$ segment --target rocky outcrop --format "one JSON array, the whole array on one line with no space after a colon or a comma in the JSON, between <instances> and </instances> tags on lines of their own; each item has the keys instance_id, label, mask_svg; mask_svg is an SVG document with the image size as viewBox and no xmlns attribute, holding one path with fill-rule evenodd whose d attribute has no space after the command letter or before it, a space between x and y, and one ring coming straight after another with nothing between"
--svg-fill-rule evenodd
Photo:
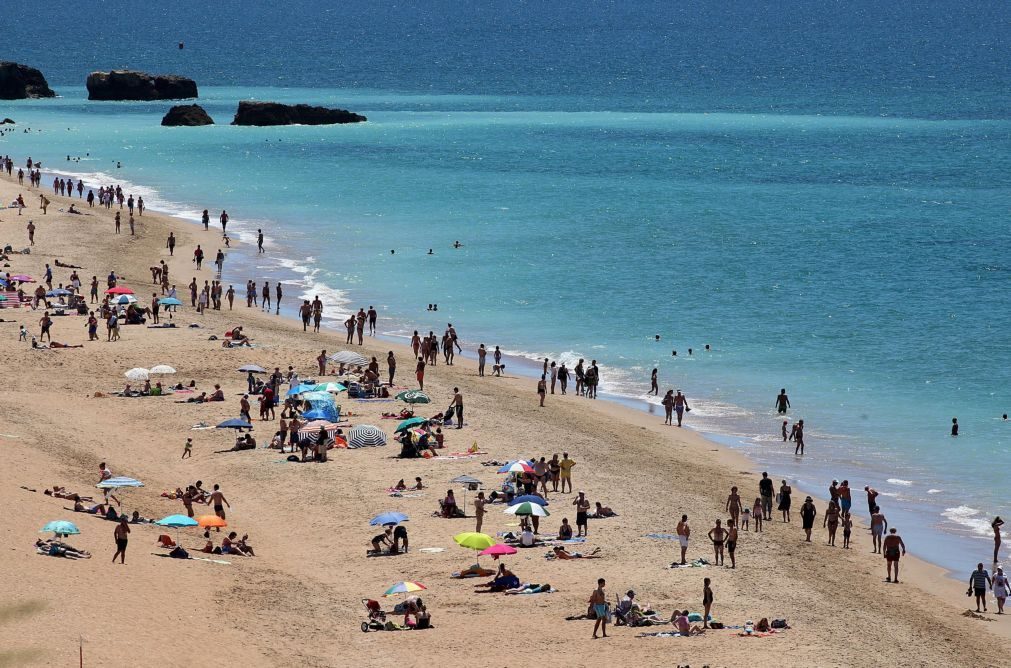
<instances>
[{"instance_id":1,"label":"rocky outcrop","mask_svg":"<svg viewBox=\"0 0 1011 668\"><path fill-rule=\"evenodd\" d=\"M0 61L0 99L10 100L21 99L54 97L55 93L50 89L46 80L40 70L16 63L7 61Z\"/></svg>"},{"instance_id":2,"label":"rocky outcrop","mask_svg":"<svg viewBox=\"0 0 1011 668\"><path fill-rule=\"evenodd\" d=\"M195 81L189 78L173 75L153 75L139 71L117 70L108 72L94 72L89 75L86 82L90 100L163 100L197 98L198 93Z\"/></svg>"},{"instance_id":3,"label":"rocky outcrop","mask_svg":"<svg viewBox=\"0 0 1011 668\"><path fill-rule=\"evenodd\" d=\"M214 124L213 120L201 106L195 104L191 105L181 105L173 106L163 118L161 122L161 126L201 126Z\"/></svg>"},{"instance_id":4,"label":"rocky outcrop","mask_svg":"<svg viewBox=\"0 0 1011 668\"><path fill-rule=\"evenodd\" d=\"M302 125L320 125L355 123L367 121L366 117L346 110L306 105L288 105L271 102L240 101L232 125L253 126Z\"/></svg>"},{"instance_id":5,"label":"rocky outcrop","mask_svg":"<svg viewBox=\"0 0 1011 668\"><path fill-rule=\"evenodd\" d=\"M4 118L1 122L0 120L0 125L5 125L10 124L12 125L16 124L14 120L10 118Z\"/></svg>"}]
</instances>

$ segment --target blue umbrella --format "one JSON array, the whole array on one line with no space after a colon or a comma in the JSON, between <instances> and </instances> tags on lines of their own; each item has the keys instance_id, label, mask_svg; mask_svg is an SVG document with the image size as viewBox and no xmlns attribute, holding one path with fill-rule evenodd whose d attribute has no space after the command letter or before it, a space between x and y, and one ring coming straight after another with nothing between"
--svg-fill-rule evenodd
<instances>
[{"instance_id":1,"label":"blue umbrella","mask_svg":"<svg viewBox=\"0 0 1011 668\"><path fill-rule=\"evenodd\" d=\"M167 306L179 306L183 304L179 299L172 297L163 297L158 300L160 305Z\"/></svg>"},{"instance_id":2,"label":"blue umbrella","mask_svg":"<svg viewBox=\"0 0 1011 668\"><path fill-rule=\"evenodd\" d=\"M543 507L549 505L548 501L539 496L529 494L514 498L512 502L510 502L509 506L517 505L523 503L533 503Z\"/></svg>"},{"instance_id":3,"label":"blue umbrella","mask_svg":"<svg viewBox=\"0 0 1011 668\"><path fill-rule=\"evenodd\" d=\"M401 432L405 430L418 425L426 424L430 421L426 418L418 417L414 417L405 420L400 423L394 432Z\"/></svg>"},{"instance_id":4,"label":"blue umbrella","mask_svg":"<svg viewBox=\"0 0 1011 668\"><path fill-rule=\"evenodd\" d=\"M292 396L313 391L315 386L309 385L300 384L291 388L287 391L286 396Z\"/></svg>"},{"instance_id":5,"label":"blue umbrella","mask_svg":"<svg viewBox=\"0 0 1011 668\"><path fill-rule=\"evenodd\" d=\"M252 430L254 425L241 419L236 418L227 420L217 425L216 428L221 429L247 429Z\"/></svg>"},{"instance_id":6,"label":"blue umbrella","mask_svg":"<svg viewBox=\"0 0 1011 668\"><path fill-rule=\"evenodd\" d=\"M59 288L48 291L46 294L47 297L52 297L69 296L73 294L71 291L62 288Z\"/></svg>"},{"instance_id":7,"label":"blue umbrella","mask_svg":"<svg viewBox=\"0 0 1011 668\"><path fill-rule=\"evenodd\" d=\"M405 514L397 512L386 512L378 515L370 521L370 526L391 525L399 524L401 522L408 521L408 516Z\"/></svg>"},{"instance_id":8,"label":"blue umbrella","mask_svg":"<svg viewBox=\"0 0 1011 668\"><path fill-rule=\"evenodd\" d=\"M156 521L154 523L161 526L173 528L178 528L194 526L198 526L198 522L192 518L178 514L171 515Z\"/></svg>"},{"instance_id":9,"label":"blue umbrella","mask_svg":"<svg viewBox=\"0 0 1011 668\"><path fill-rule=\"evenodd\" d=\"M77 535L81 533L78 528L74 523L63 520L56 520L48 523L41 529L40 533L52 532L57 535L62 535L66 536L71 535Z\"/></svg>"}]
</instances>

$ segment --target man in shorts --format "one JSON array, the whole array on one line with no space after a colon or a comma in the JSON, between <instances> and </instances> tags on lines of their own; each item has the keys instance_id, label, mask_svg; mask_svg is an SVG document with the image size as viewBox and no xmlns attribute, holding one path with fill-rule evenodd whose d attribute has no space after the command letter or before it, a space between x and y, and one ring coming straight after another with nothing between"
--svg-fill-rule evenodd
<instances>
[{"instance_id":1,"label":"man in shorts","mask_svg":"<svg viewBox=\"0 0 1011 668\"><path fill-rule=\"evenodd\" d=\"M114 537L117 549L112 559L113 564L118 556L121 560L121 564L125 564L125 554L128 542L128 536L130 529L126 514L121 514L119 523L114 531Z\"/></svg>"},{"instance_id":2,"label":"man in shorts","mask_svg":"<svg viewBox=\"0 0 1011 668\"><path fill-rule=\"evenodd\" d=\"M576 515L577 537L585 537L587 534L587 514L590 507L590 503L585 497L585 493L581 490L576 498L572 503L576 508L577 512Z\"/></svg>"},{"instance_id":3,"label":"man in shorts","mask_svg":"<svg viewBox=\"0 0 1011 668\"><path fill-rule=\"evenodd\" d=\"M987 612L986 601L986 590L988 586L992 586L992 582L988 573L984 568L983 563L978 563L976 570L971 573L969 583L970 586L969 593L974 594L977 607L975 612L980 613L980 604L982 604L982 612Z\"/></svg>"},{"instance_id":4,"label":"man in shorts","mask_svg":"<svg viewBox=\"0 0 1011 668\"><path fill-rule=\"evenodd\" d=\"M887 564L888 574L885 581L899 583L899 561L900 557L905 555L906 549L902 540L897 534L895 528L891 528L888 535L883 542L883 551ZM894 565L894 580L891 574Z\"/></svg>"},{"instance_id":5,"label":"man in shorts","mask_svg":"<svg viewBox=\"0 0 1011 668\"><path fill-rule=\"evenodd\" d=\"M561 490L564 494L566 490L566 482L568 485L568 494L573 492L571 477L572 468L577 464L572 460L570 459L568 453L565 452L562 459L559 464L559 476L561 483Z\"/></svg>"},{"instance_id":6,"label":"man in shorts","mask_svg":"<svg viewBox=\"0 0 1011 668\"><path fill-rule=\"evenodd\" d=\"M762 510L763 514L763 519L767 521L771 521L772 502L774 494L774 484L771 478L769 478L767 472L763 472L762 477L759 484Z\"/></svg>"},{"instance_id":7,"label":"man in shorts","mask_svg":"<svg viewBox=\"0 0 1011 668\"><path fill-rule=\"evenodd\" d=\"M682 515L681 521L678 524L676 530L681 551L681 559L680 563L685 566L686 562L686 555L690 533L690 528L688 522L688 515Z\"/></svg>"},{"instance_id":8,"label":"man in shorts","mask_svg":"<svg viewBox=\"0 0 1011 668\"><path fill-rule=\"evenodd\" d=\"M872 553L880 553L882 549L882 538L887 528L888 523L884 515L880 512L880 508L875 505L871 517L871 528L873 548Z\"/></svg>"},{"instance_id":9,"label":"man in shorts","mask_svg":"<svg viewBox=\"0 0 1011 668\"><path fill-rule=\"evenodd\" d=\"M607 599L604 587L606 583L604 579L600 578L597 582L597 588L592 592L588 602L593 606L594 614L596 619L592 639L598 639L597 633L598 629L602 629L603 633L603 637L607 637L606 631L607 615Z\"/></svg>"}]
</instances>

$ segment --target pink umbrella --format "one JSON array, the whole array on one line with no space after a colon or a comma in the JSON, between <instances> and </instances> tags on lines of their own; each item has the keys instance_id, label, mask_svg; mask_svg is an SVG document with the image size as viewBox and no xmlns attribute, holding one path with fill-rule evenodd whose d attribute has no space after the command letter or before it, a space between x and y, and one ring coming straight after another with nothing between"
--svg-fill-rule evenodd
<instances>
[{"instance_id":1,"label":"pink umbrella","mask_svg":"<svg viewBox=\"0 0 1011 668\"><path fill-rule=\"evenodd\" d=\"M11 276L11 280L22 282L36 282L32 277L25 275L20 274L18 275Z\"/></svg>"},{"instance_id":2,"label":"pink umbrella","mask_svg":"<svg viewBox=\"0 0 1011 668\"><path fill-rule=\"evenodd\" d=\"M491 556L497 560L500 556L516 554L517 550L509 545L501 544L495 544L483 550L479 553L479 556Z\"/></svg>"}]
</instances>

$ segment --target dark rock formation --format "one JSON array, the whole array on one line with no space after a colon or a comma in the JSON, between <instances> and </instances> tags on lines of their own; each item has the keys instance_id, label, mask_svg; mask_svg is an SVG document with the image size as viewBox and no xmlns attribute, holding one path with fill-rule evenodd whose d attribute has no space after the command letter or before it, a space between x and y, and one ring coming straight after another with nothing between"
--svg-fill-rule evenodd
<instances>
[{"instance_id":1,"label":"dark rock formation","mask_svg":"<svg viewBox=\"0 0 1011 668\"><path fill-rule=\"evenodd\" d=\"M0 61L0 99L12 100L17 99L54 97L55 93L50 89L46 80L40 70L16 63L7 61Z\"/></svg>"},{"instance_id":2,"label":"dark rock formation","mask_svg":"<svg viewBox=\"0 0 1011 668\"><path fill-rule=\"evenodd\" d=\"M161 126L201 126L214 124L213 120L201 106L195 104L191 105L181 105L173 106L163 118L161 122Z\"/></svg>"},{"instance_id":3,"label":"dark rock formation","mask_svg":"<svg viewBox=\"0 0 1011 668\"><path fill-rule=\"evenodd\" d=\"M16 124L14 120L10 118L4 118L1 122L0 120L0 125L5 125L10 124L12 125Z\"/></svg>"},{"instance_id":4,"label":"dark rock formation","mask_svg":"<svg viewBox=\"0 0 1011 668\"><path fill-rule=\"evenodd\" d=\"M173 75L152 75L144 72L119 70L108 72L94 72L89 75L86 83L90 100L162 100L196 98L198 94L196 83L192 79Z\"/></svg>"},{"instance_id":5,"label":"dark rock formation","mask_svg":"<svg viewBox=\"0 0 1011 668\"><path fill-rule=\"evenodd\" d=\"M293 125L293 124L310 125L342 124L363 122L367 120L364 116L342 109L334 109L301 104L297 105L288 105L271 102L262 102L240 101L232 125L259 126Z\"/></svg>"}]
</instances>

